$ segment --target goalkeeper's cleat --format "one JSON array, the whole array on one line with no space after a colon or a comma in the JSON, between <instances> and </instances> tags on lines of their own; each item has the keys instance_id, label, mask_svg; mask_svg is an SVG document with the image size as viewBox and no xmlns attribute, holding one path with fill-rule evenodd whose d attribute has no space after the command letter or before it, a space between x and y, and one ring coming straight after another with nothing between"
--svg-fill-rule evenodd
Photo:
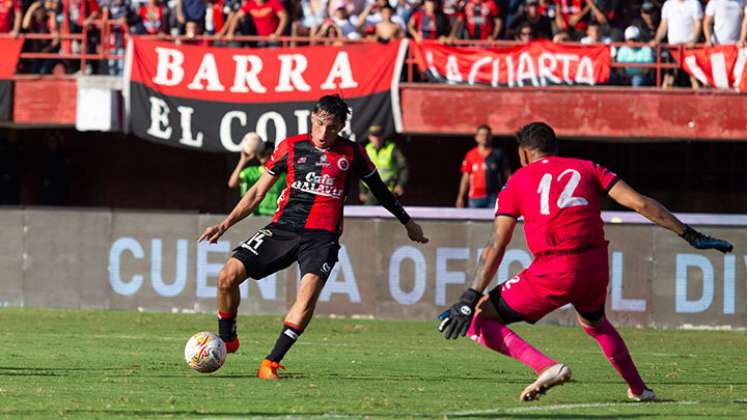
<instances>
[{"instance_id":1,"label":"goalkeeper's cleat","mask_svg":"<svg viewBox=\"0 0 747 420\"><path fill-rule=\"evenodd\" d=\"M526 387L520 396L520 401L530 401L539 399L540 396L544 394L553 387L568 382L571 378L571 370L565 365L561 363L558 363L544 370L533 383Z\"/></svg>"},{"instance_id":2,"label":"goalkeeper's cleat","mask_svg":"<svg viewBox=\"0 0 747 420\"><path fill-rule=\"evenodd\" d=\"M226 348L226 352L229 353L235 353L239 348L240 344L239 340L237 336L235 336L232 340L228 340L228 341L224 340L224 343Z\"/></svg>"},{"instance_id":3,"label":"goalkeeper's cleat","mask_svg":"<svg viewBox=\"0 0 747 420\"><path fill-rule=\"evenodd\" d=\"M278 368L285 369L285 367L277 362L266 359L264 359L261 364L257 372L257 377L261 379L270 380L281 380L277 373Z\"/></svg>"},{"instance_id":4,"label":"goalkeeper's cleat","mask_svg":"<svg viewBox=\"0 0 747 420\"><path fill-rule=\"evenodd\" d=\"M629 399L640 402L651 402L656 401L657 398L655 393L652 389L644 388L642 393L637 395L633 394L632 390L629 388L627 392Z\"/></svg>"}]
</instances>

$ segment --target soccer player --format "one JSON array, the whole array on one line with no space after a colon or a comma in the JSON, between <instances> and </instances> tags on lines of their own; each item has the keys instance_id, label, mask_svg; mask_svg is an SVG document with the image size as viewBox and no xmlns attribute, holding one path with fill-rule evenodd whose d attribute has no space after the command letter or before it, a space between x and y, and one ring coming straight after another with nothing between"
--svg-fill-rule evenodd
<instances>
[{"instance_id":1,"label":"soccer player","mask_svg":"<svg viewBox=\"0 0 747 420\"><path fill-rule=\"evenodd\" d=\"M259 180L245 195L222 223L208 227L199 239L214 243L232 226L253 212L281 173L286 173L286 187L279 200L278 210L270 224L257 232L238 247L219 273L217 293L219 336L224 340L228 352L234 352L240 347L236 332L236 315L240 300L239 286L246 278L261 279L298 261L301 281L295 302L285 316L281 332L272 350L259 367L257 377L264 379L278 379L277 370L283 367L279 363L310 322L320 292L338 258L339 238L342 231L343 205L350 186L358 177L366 183L381 205L391 212L404 226L410 239L421 244L428 241L419 225L412 220L383 182L362 146L338 135L348 117L348 105L337 95L323 96L314 106L311 113L311 133L294 136L281 141L265 165L266 170Z\"/></svg>"},{"instance_id":2,"label":"soccer player","mask_svg":"<svg viewBox=\"0 0 747 420\"><path fill-rule=\"evenodd\" d=\"M729 242L708 237L681 222L658 202L635 191L612 172L593 162L557 156L556 136L552 128L545 123L532 123L518 130L517 137L522 168L513 175L499 195L496 205L495 234L480 258L475 279L469 289L463 293L458 302L441 314L439 329L449 340L467 334L479 344L518 360L533 369L539 377L520 394L520 401L534 400L551 388L570 380L571 372L567 366L548 357L527 343L505 325L522 320L533 324L549 312L569 303L575 307L578 320L585 332L596 340L609 361L627 383L629 398L639 401L651 401L657 398L642 380L622 338L605 316L605 302L609 274L607 244L600 215L600 195L605 193L622 205L634 210L658 225L673 231L697 249L716 249L725 253L733 249ZM494 278L519 217L523 217L526 240L534 259L528 268L483 296L482 292Z\"/></svg>"}]
</instances>

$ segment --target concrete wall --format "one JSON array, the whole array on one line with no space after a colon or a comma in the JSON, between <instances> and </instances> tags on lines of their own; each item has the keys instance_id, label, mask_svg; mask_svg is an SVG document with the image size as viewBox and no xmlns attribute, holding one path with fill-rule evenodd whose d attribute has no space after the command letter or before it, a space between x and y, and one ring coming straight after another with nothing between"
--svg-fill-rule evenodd
<instances>
[{"instance_id":1,"label":"concrete wall","mask_svg":"<svg viewBox=\"0 0 747 420\"><path fill-rule=\"evenodd\" d=\"M260 218L247 219L228 232L217 245L196 244L196 239L205 227L220 221L221 217L208 215L119 211L93 211L74 209L1 209L0 220L0 305L7 306L213 311L217 273L230 251L268 221ZM460 295L471 276L480 251L493 227L489 221L423 221L423 227L432 240L426 247L409 242L399 224L389 219L347 218L339 261L322 293L318 313L401 319L431 319ZM610 245L611 277L607 310L614 322L630 325L668 326L697 325L747 327L747 234L747 227L706 227L708 233L733 241L737 254L697 251L667 231L647 225L609 224L606 229ZM261 281L248 280L242 288L242 314L281 314L293 299L298 278L295 266ZM519 228L499 270L497 281L504 281L521 270L531 259ZM546 322L573 323L573 310L560 309L546 318Z\"/></svg>"}]
</instances>

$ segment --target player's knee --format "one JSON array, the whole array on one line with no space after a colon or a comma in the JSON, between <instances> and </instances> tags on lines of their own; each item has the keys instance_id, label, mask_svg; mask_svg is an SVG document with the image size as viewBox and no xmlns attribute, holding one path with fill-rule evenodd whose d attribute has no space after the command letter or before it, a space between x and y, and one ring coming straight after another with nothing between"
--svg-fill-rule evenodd
<instances>
[{"instance_id":1,"label":"player's knee","mask_svg":"<svg viewBox=\"0 0 747 420\"><path fill-rule=\"evenodd\" d=\"M225 267L219 272L218 281L218 288L222 290L231 290L238 286L243 279L240 278L239 274L232 270Z\"/></svg>"}]
</instances>

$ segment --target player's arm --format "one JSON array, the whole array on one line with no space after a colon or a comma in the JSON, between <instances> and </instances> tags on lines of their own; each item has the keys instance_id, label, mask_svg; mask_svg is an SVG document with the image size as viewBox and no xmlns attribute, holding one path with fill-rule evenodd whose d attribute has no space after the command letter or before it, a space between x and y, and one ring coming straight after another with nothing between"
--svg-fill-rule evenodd
<instances>
[{"instance_id":1,"label":"player's arm","mask_svg":"<svg viewBox=\"0 0 747 420\"><path fill-rule=\"evenodd\" d=\"M198 242L206 240L210 243L216 243L219 238L232 226L253 212L258 206L269 190L275 183L278 179L280 175L272 175L266 171L260 178L247 192L241 199L223 222L218 225L208 227L198 240Z\"/></svg>"},{"instance_id":2,"label":"player's arm","mask_svg":"<svg viewBox=\"0 0 747 420\"><path fill-rule=\"evenodd\" d=\"M713 238L705 235L697 231L688 225L683 223L667 209L655 200L639 193L623 181L619 180L610 190L608 195L618 203L639 213L656 224L669 230L677 234L697 249L715 249L725 253L731 252L733 248L732 244L727 241Z\"/></svg>"},{"instance_id":3,"label":"player's arm","mask_svg":"<svg viewBox=\"0 0 747 420\"><path fill-rule=\"evenodd\" d=\"M470 174L463 171L460 181L459 190L456 202L456 208L465 208L465 197L466 197L470 182Z\"/></svg>"},{"instance_id":4,"label":"player's arm","mask_svg":"<svg viewBox=\"0 0 747 420\"><path fill-rule=\"evenodd\" d=\"M374 170L369 174L361 178L379 203L393 215L405 226L409 238L413 241L421 243L427 243L428 239L424 235L421 227L412 219L389 189L386 187L377 171Z\"/></svg>"},{"instance_id":5,"label":"player's arm","mask_svg":"<svg viewBox=\"0 0 747 420\"><path fill-rule=\"evenodd\" d=\"M505 215L497 215L495 223L495 232L488 244L484 249L478 263L476 272L470 288L465 291L457 302L439 316L441 322L438 328L439 332L443 332L446 339L455 339L466 334L473 316L475 307L482 296L483 292L494 278L512 236L516 221L516 217Z\"/></svg>"}]
</instances>

